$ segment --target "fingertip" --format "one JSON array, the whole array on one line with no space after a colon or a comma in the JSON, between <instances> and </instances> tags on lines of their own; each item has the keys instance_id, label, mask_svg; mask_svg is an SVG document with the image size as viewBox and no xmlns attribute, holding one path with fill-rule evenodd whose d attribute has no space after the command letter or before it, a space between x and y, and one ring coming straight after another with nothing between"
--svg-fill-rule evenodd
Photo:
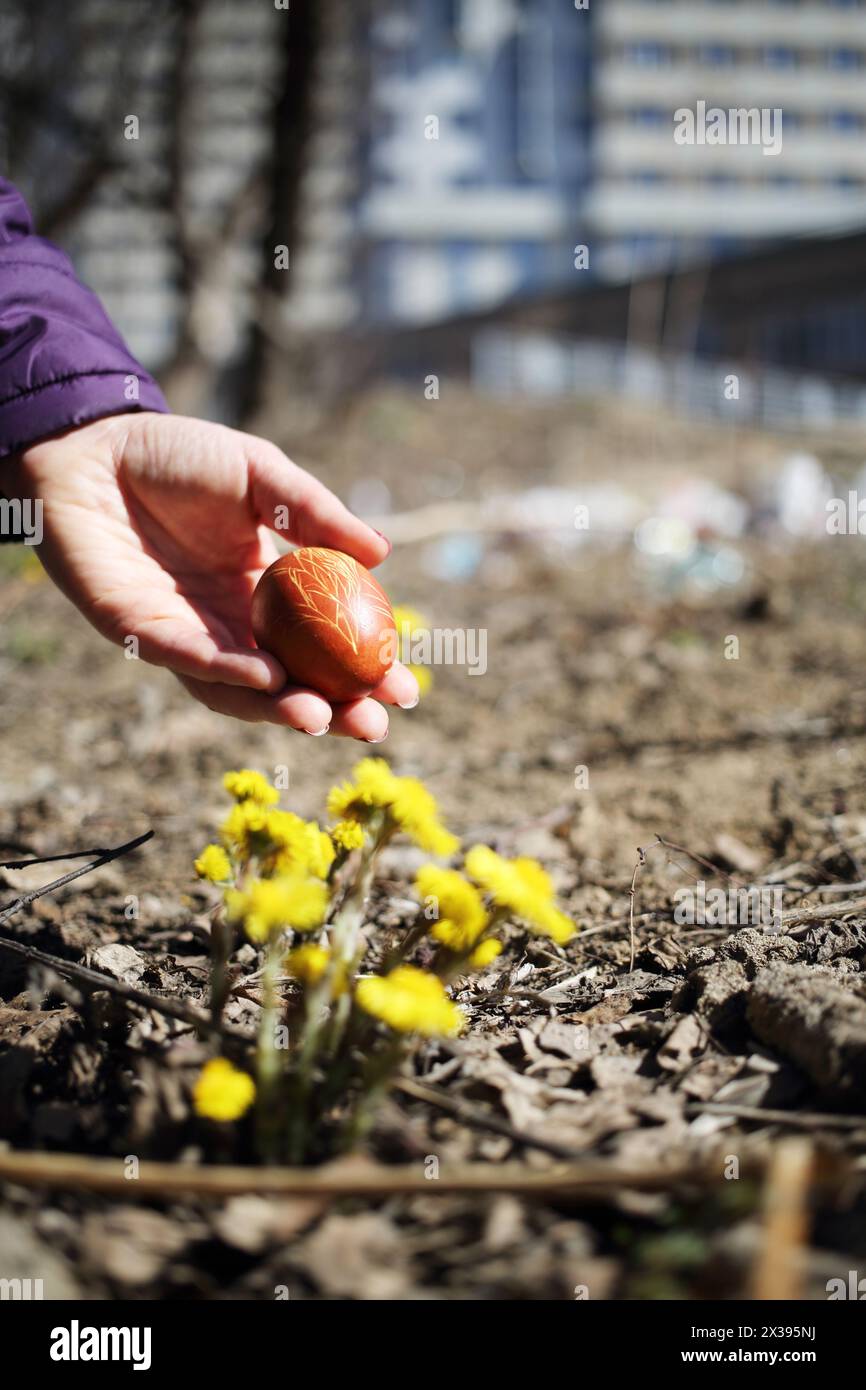
<instances>
[{"instance_id":1,"label":"fingertip","mask_svg":"<svg viewBox=\"0 0 866 1390\"><path fill-rule=\"evenodd\" d=\"M287 675L280 663L270 653L259 649L251 659L250 668L252 679L251 683L252 687L268 694L275 694L281 690L286 683Z\"/></svg>"},{"instance_id":2,"label":"fingertip","mask_svg":"<svg viewBox=\"0 0 866 1390\"><path fill-rule=\"evenodd\" d=\"M347 513L351 518L351 524L347 524L336 543L331 542L335 547L349 554L367 568L372 569L384 562L392 552L391 542L381 533L357 518Z\"/></svg>"},{"instance_id":3,"label":"fingertip","mask_svg":"<svg viewBox=\"0 0 866 1390\"><path fill-rule=\"evenodd\" d=\"M286 673L278 661L271 654L261 650L238 649L234 651L223 651L208 673L210 679L244 687L257 692L274 695L286 685Z\"/></svg>"},{"instance_id":4,"label":"fingertip","mask_svg":"<svg viewBox=\"0 0 866 1390\"><path fill-rule=\"evenodd\" d=\"M332 722L333 714L331 706L324 698L313 691L295 688L290 688L281 692L274 701L274 707L280 722L287 724L299 732L318 737L328 732Z\"/></svg>"},{"instance_id":5,"label":"fingertip","mask_svg":"<svg viewBox=\"0 0 866 1390\"><path fill-rule=\"evenodd\" d=\"M420 701L420 690L417 679L409 669L400 662L395 662L374 693L376 698L388 704L396 705L405 710L414 709Z\"/></svg>"},{"instance_id":6,"label":"fingertip","mask_svg":"<svg viewBox=\"0 0 866 1390\"><path fill-rule=\"evenodd\" d=\"M381 558L377 563L381 563L389 557L393 549L393 544L382 532L375 528L371 528L375 535L384 546L385 550Z\"/></svg>"},{"instance_id":7,"label":"fingertip","mask_svg":"<svg viewBox=\"0 0 866 1390\"><path fill-rule=\"evenodd\" d=\"M384 742L389 732L389 718L386 710L370 697L335 706L331 723L331 732L336 735L353 738L359 741L372 744Z\"/></svg>"}]
</instances>

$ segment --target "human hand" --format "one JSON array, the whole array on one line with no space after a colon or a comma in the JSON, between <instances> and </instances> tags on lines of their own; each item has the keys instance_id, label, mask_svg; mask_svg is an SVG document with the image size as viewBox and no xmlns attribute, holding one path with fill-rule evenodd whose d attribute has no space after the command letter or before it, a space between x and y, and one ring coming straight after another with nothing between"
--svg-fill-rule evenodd
<instances>
[{"instance_id":1,"label":"human hand","mask_svg":"<svg viewBox=\"0 0 866 1390\"><path fill-rule=\"evenodd\" d=\"M213 710L245 720L272 722L317 735L327 731L377 743L388 734L387 703L410 708L418 701L418 683L406 668L396 663L371 697L334 706L313 690L286 685L286 674L273 655L256 649L250 623L250 600L259 576L279 554L267 529L281 513L288 516L287 538L300 545L322 545L346 552L370 568L388 556L388 541L350 513L331 492L267 441L205 421L151 412L107 417L35 444L3 465L0 482L7 496L42 500L43 539L37 550L49 574L99 632L119 645L135 637L140 658L173 671L192 695Z\"/></svg>"}]
</instances>

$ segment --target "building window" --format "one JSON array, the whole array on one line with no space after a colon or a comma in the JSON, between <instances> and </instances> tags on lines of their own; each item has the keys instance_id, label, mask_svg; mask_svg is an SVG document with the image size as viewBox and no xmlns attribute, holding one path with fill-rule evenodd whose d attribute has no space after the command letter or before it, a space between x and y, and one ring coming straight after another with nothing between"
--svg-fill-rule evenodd
<instances>
[{"instance_id":1,"label":"building window","mask_svg":"<svg viewBox=\"0 0 866 1390\"><path fill-rule=\"evenodd\" d=\"M799 56L796 50L790 47L781 45L768 45L763 52L763 58L765 66L776 68L792 68L798 66Z\"/></svg>"},{"instance_id":2,"label":"building window","mask_svg":"<svg viewBox=\"0 0 866 1390\"><path fill-rule=\"evenodd\" d=\"M828 54L828 64L831 68L847 70L862 67L862 54L860 50L849 48L831 49Z\"/></svg>"},{"instance_id":3,"label":"building window","mask_svg":"<svg viewBox=\"0 0 866 1390\"><path fill-rule=\"evenodd\" d=\"M706 66L718 67L731 66L736 62L736 49L731 45L713 43L702 45L698 51L699 60Z\"/></svg>"},{"instance_id":4,"label":"building window","mask_svg":"<svg viewBox=\"0 0 866 1390\"><path fill-rule=\"evenodd\" d=\"M668 45L651 41L642 41L625 45L625 56L627 60L639 66L650 67L660 67L669 63L672 55L672 48Z\"/></svg>"},{"instance_id":5,"label":"building window","mask_svg":"<svg viewBox=\"0 0 866 1390\"><path fill-rule=\"evenodd\" d=\"M862 116L856 112L843 109L829 112L827 116L827 122L832 129L849 131L858 130L862 127Z\"/></svg>"},{"instance_id":6,"label":"building window","mask_svg":"<svg viewBox=\"0 0 866 1390\"><path fill-rule=\"evenodd\" d=\"M671 119L670 113L658 108L637 108L630 113L632 123L637 126L647 128L657 128L668 125Z\"/></svg>"}]
</instances>

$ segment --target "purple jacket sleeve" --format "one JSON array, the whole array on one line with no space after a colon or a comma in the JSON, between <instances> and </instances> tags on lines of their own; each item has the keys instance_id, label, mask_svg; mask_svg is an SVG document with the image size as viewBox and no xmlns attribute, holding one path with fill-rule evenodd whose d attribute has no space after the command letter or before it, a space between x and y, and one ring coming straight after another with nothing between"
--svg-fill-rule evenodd
<instances>
[{"instance_id":1,"label":"purple jacket sleeve","mask_svg":"<svg viewBox=\"0 0 866 1390\"><path fill-rule=\"evenodd\" d=\"M51 243L33 234L28 206L13 185L0 178L0 458L52 433L108 415L137 409L165 412L169 409L155 381L137 364L94 293L77 280L67 256Z\"/></svg>"}]
</instances>

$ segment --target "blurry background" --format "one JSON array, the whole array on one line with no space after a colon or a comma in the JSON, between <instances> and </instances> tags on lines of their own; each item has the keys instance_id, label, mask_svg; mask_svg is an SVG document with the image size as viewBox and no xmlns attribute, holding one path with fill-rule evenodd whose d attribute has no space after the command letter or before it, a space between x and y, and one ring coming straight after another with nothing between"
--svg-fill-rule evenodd
<instances>
[{"instance_id":1,"label":"blurry background","mask_svg":"<svg viewBox=\"0 0 866 1390\"><path fill-rule=\"evenodd\" d=\"M851 676L865 614L858 530L829 541L827 501L866 488L861 432L866 415L866 4L808 0L595 0L586 10L564 0L293 0L288 10L269 0L0 1L0 150L4 166L33 202L38 229L62 242L178 409L244 425L275 440L396 541L383 582L437 625L489 632L489 672L480 680L453 666L436 670L425 723L395 720L394 747L466 808L458 780L469 764L484 770L472 796L502 814L574 800L573 766L599 760L599 778L632 780L631 748L675 740L687 712L693 736L671 786L707 776L708 748L730 739L753 765L725 778L731 814L751 825L757 809L742 794L744 776L763 804L767 773L745 746L798 737L861 727L860 680ZM163 673L134 671L69 622L58 595L35 596L17 578L3 599L0 661L15 670L69 658L64 643L81 644L81 698L89 713L95 660L119 682L121 728L133 699L142 750L163 750L168 700L200 774L211 775L214 715L189 709ZM770 156L760 144L677 144L674 113L700 104L781 111L781 151ZM276 757L282 732L231 728L241 760ZM29 733L7 794L15 801L43 783ZM636 828L621 829L609 803L603 821L611 852L630 865ZM722 660L723 640L747 623L740 660ZM309 788L347 758L328 744ZM688 813L716 825L720 796ZM126 734L110 741L106 767L125 757ZM20 684L21 719L30 720L31 693Z\"/></svg>"},{"instance_id":2,"label":"blurry background","mask_svg":"<svg viewBox=\"0 0 866 1390\"><path fill-rule=\"evenodd\" d=\"M0 8L0 152L3 164L31 198L41 230L64 244L145 363L161 376L176 408L246 420L295 389L297 426L313 395L333 400L384 374L415 383L430 373L463 377L484 391L554 395L609 390L702 412L790 425L866 416L863 392L866 192L866 8L856 0L596 0L584 10L562 0L293 0L290 10L262 0L76 0L4 0ZM702 100L709 106L782 108L782 153L767 157L759 145L679 145L673 141L673 112ZM721 402L712 365L725 359L742 367L739 402Z\"/></svg>"},{"instance_id":3,"label":"blurry background","mask_svg":"<svg viewBox=\"0 0 866 1390\"><path fill-rule=\"evenodd\" d=\"M656 664L659 620L680 631L680 609L708 608L711 630L738 631L731 610L766 619L794 618L784 564L808 573L803 547L844 572L845 601L860 624L857 535L828 547L827 501L866 487L861 435L866 408L866 4L820 0L566 0L290 0L130 0L120 7L105 0L0 0L0 149L3 165L31 199L38 228L63 244L178 410L241 424L276 440L397 542L384 579L442 625L484 626L504 647L520 629L520 593L529 593L524 623L539 631L538 605L560 595L569 633L590 611L634 613ZM509 725L486 721L491 708L542 721L585 680L586 660L564 672L561 646L524 676L494 654L486 680L442 672L484 719L484 739L510 737ZM677 143L674 113L699 106L764 110L777 153L758 143ZM682 672L670 690L648 675L623 697L657 721L663 692L675 724L685 701ZM720 720L736 717L726 678L717 687ZM620 728L635 714L611 711L603 681L600 710ZM796 707L822 697L796 688Z\"/></svg>"}]
</instances>

